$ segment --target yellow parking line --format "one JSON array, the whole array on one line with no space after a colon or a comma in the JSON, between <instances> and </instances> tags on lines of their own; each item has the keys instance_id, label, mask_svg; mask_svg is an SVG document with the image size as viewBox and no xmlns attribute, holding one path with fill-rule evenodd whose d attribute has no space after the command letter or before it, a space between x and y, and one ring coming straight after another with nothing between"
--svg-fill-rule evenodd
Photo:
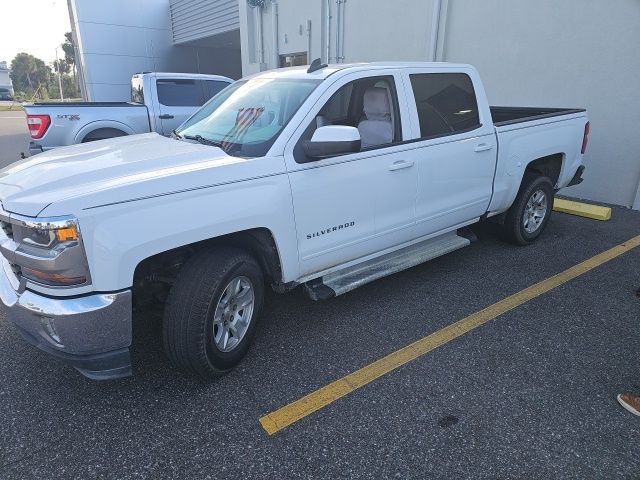
<instances>
[{"instance_id":1,"label":"yellow parking line","mask_svg":"<svg viewBox=\"0 0 640 480\"><path fill-rule=\"evenodd\" d=\"M624 243L597 255L562 272L527 288L425 337L311 393L287 405L260 418L260 422L265 431L270 435L274 434L307 416L327 406L357 389L437 348L519 306L633 249L640 246L640 234Z\"/></svg>"},{"instance_id":2,"label":"yellow parking line","mask_svg":"<svg viewBox=\"0 0 640 480\"><path fill-rule=\"evenodd\" d=\"M554 205L553 210L560 212L584 217L604 221L611 219L611 208L607 207L579 202L556 198L554 201Z\"/></svg>"}]
</instances>

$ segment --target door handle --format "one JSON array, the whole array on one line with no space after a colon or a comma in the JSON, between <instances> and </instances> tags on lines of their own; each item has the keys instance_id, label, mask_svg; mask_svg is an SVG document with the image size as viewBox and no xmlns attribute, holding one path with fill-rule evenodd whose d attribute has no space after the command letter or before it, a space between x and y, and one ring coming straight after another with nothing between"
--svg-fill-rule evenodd
<instances>
[{"instance_id":1,"label":"door handle","mask_svg":"<svg viewBox=\"0 0 640 480\"><path fill-rule=\"evenodd\" d=\"M167 114L163 114L158 117L161 119L173 119L174 117L173 115Z\"/></svg>"},{"instance_id":2,"label":"door handle","mask_svg":"<svg viewBox=\"0 0 640 480\"><path fill-rule=\"evenodd\" d=\"M402 161L397 161L391 164L388 168L390 171L394 171L413 167L414 166L414 162L413 161L407 162L409 161L400 160Z\"/></svg>"},{"instance_id":3,"label":"door handle","mask_svg":"<svg viewBox=\"0 0 640 480\"><path fill-rule=\"evenodd\" d=\"M478 144L474 149L474 151L478 153L481 152L487 151L493 149L493 145L485 143L480 143L482 144Z\"/></svg>"}]
</instances>

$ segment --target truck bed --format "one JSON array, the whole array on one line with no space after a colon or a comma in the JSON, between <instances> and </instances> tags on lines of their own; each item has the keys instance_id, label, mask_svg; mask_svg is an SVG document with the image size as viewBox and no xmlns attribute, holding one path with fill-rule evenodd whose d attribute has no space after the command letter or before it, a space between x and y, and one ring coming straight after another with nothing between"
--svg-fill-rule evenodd
<instances>
[{"instance_id":1,"label":"truck bed","mask_svg":"<svg viewBox=\"0 0 640 480\"><path fill-rule=\"evenodd\" d=\"M585 112L585 109L551 108L523 107L514 107L490 106L490 110L492 117L495 126L504 126L563 115L579 113Z\"/></svg>"},{"instance_id":2,"label":"truck bed","mask_svg":"<svg viewBox=\"0 0 640 480\"><path fill-rule=\"evenodd\" d=\"M41 103L25 104L24 109L28 116L37 115L50 117L49 126L39 138L33 138L29 145L29 150L32 155L55 148L91 140L101 139L101 133L105 132L108 136L103 138L115 137L114 130L121 135L129 135L143 133L152 131L147 105L128 102L39 102ZM90 137L93 132L98 132L95 138Z\"/></svg>"}]
</instances>

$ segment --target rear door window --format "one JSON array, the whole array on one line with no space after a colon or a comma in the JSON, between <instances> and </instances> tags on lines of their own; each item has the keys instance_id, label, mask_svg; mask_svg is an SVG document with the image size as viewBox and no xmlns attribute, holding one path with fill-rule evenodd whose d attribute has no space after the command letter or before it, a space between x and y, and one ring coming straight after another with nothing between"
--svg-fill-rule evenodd
<instances>
[{"instance_id":1,"label":"rear door window","mask_svg":"<svg viewBox=\"0 0 640 480\"><path fill-rule=\"evenodd\" d=\"M428 138L459 133L480 127L478 108L474 88L470 77L463 73L430 73L426 74L411 74L410 78L416 104L420 127L420 138Z\"/></svg>"},{"instance_id":2,"label":"rear door window","mask_svg":"<svg viewBox=\"0 0 640 480\"><path fill-rule=\"evenodd\" d=\"M198 81L191 79L159 79L156 83L159 102L165 106L200 106L204 104L204 98L202 88Z\"/></svg>"}]
</instances>

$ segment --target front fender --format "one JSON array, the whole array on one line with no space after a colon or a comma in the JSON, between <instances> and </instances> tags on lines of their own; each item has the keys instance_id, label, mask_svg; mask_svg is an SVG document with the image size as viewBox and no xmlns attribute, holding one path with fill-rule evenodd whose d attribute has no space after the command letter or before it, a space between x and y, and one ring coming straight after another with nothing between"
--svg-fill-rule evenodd
<instances>
[{"instance_id":1,"label":"front fender","mask_svg":"<svg viewBox=\"0 0 640 480\"><path fill-rule=\"evenodd\" d=\"M131 287L136 267L145 259L157 254L183 246L237 232L257 228L266 228L272 233L280 258L284 282L292 281L298 278L299 270L293 210L286 173L247 181L120 203L86 211L80 221L82 233L93 282L92 289L96 291L113 291Z\"/></svg>"}]
</instances>

